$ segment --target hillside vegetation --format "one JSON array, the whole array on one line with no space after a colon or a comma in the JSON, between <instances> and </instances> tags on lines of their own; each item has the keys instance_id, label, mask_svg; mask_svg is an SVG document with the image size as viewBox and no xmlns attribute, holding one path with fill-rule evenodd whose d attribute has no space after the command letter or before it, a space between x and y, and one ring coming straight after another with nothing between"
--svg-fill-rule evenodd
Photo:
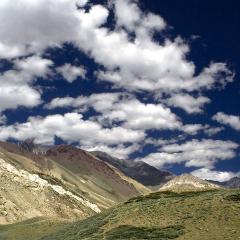
<instances>
[{"instance_id":1,"label":"hillside vegetation","mask_svg":"<svg viewBox=\"0 0 240 240\"><path fill-rule=\"evenodd\" d=\"M106 210L101 213L87 219L73 223L66 223L47 227L47 231L43 237L41 233L38 238L34 234L29 235L28 240L95 240L100 239L119 240L138 239L136 240L147 239L166 240L170 239L189 240L231 240L237 240L240 236L240 190L211 190L213 191L180 193L164 192L159 192L144 196L133 198L125 203L111 209ZM5 226L1 228L0 239L13 240L12 236L21 229L27 232L30 227L20 227L15 225L11 227ZM38 222L31 222L32 229L36 226L36 231L39 231L39 227ZM43 225L44 232L47 225ZM21 240L25 238L17 238Z\"/></svg>"}]
</instances>

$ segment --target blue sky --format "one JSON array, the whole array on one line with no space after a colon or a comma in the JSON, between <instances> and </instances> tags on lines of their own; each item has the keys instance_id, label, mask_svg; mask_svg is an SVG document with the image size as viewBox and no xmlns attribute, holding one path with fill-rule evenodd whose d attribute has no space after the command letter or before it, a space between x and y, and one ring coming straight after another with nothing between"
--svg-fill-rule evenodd
<instances>
[{"instance_id":1,"label":"blue sky","mask_svg":"<svg viewBox=\"0 0 240 240\"><path fill-rule=\"evenodd\" d=\"M0 31L0 141L21 141L27 138L34 138L36 143L46 145L65 143L73 144L87 150L101 150L120 158L138 161L144 161L158 168L168 169L177 174L189 172L202 178L223 181L239 175L240 170L239 159L239 151L240 111L238 105L240 96L239 67L239 34L238 29L240 4L235 1L185 1L184 5L179 1L146 1L114 0L110 1L64 0L40 0L36 2L29 0L21 0L17 3L2 0L0 4L0 20L3 24Z\"/></svg>"}]
</instances>

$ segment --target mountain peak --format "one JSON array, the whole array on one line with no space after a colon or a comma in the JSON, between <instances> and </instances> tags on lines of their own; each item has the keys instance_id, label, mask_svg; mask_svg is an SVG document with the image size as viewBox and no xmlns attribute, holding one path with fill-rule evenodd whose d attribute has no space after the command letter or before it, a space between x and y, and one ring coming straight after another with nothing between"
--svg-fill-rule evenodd
<instances>
[{"instance_id":1,"label":"mountain peak","mask_svg":"<svg viewBox=\"0 0 240 240\"><path fill-rule=\"evenodd\" d=\"M190 174L183 174L181 175L176 177L168 182L160 188L160 191L167 191L165 190L176 192L195 191L202 191L206 190L217 189L221 187L217 185L201 179Z\"/></svg>"}]
</instances>

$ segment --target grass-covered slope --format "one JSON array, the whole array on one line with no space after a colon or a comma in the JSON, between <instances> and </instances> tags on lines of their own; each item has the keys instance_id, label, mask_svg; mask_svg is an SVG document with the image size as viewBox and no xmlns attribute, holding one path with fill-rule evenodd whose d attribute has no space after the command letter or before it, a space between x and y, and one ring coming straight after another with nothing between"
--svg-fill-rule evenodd
<instances>
[{"instance_id":1,"label":"grass-covered slope","mask_svg":"<svg viewBox=\"0 0 240 240\"><path fill-rule=\"evenodd\" d=\"M161 240L174 239L197 240L223 240L230 239L235 240L240 238L240 190L216 190L214 191L199 192L179 193L181 194L166 192L153 193L147 196L139 197L130 200L126 203L85 220L70 224L63 227L52 234L51 234L40 239L45 240L72 240L87 239L91 240L98 239L119 239L123 240L132 239L152 239Z\"/></svg>"},{"instance_id":2,"label":"grass-covered slope","mask_svg":"<svg viewBox=\"0 0 240 240\"><path fill-rule=\"evenodd\" d=\"M46 219L42 218L33 218L22 222L9 225L0 225L0 240L39 240L43 237L47 235L51 234L58 230L62 229L66 223L66 222Z\"/></svg>"}]
</instances>

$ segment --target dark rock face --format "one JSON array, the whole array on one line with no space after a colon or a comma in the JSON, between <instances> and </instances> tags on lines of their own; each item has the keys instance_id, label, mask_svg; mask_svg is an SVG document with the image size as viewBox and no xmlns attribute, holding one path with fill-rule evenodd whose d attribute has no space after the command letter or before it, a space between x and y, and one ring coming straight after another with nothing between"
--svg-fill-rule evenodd
<instances>
[{"instance_id":1,"label":"dark rock face","mask_svg":"<svg viewBox=\"0 0 240 240\"><path fill-rule=\"evenodd\" d=\"M32 152L33 152L33 151L36 146L34 143L34 139L26 139L26 140L20 143L19 144L20 148L25 151Z\"/></svg>"},{"instance_id":2,"label":"dark rock face","mask_svg":"<svg viewBox=\"0 0 240 240\"><path fill-rule=\"evenodd\" d=\"M143 162L138 162L126 160L122 160L117 158L115 158L103 152L97 151L91 153L100 159L111 164L115 167L122 171L125 174L130 177L146 186L154 186L161 185L165 183L174 177L175 176L171 173L167 171L162 171L155 168Z\"/></svg>"},{"instance_id":3,"label":"dark rock face","mask_svg":"<svg viewBox=\"0 0 240 240\"><path fill-rule=\"evenodd\" d=\"M239 189L240 187L240 179L239 177L235 177L233 178L228 181L224 183L224 185L226 188L235 189Z\"/></svg>"}]
</instances>

